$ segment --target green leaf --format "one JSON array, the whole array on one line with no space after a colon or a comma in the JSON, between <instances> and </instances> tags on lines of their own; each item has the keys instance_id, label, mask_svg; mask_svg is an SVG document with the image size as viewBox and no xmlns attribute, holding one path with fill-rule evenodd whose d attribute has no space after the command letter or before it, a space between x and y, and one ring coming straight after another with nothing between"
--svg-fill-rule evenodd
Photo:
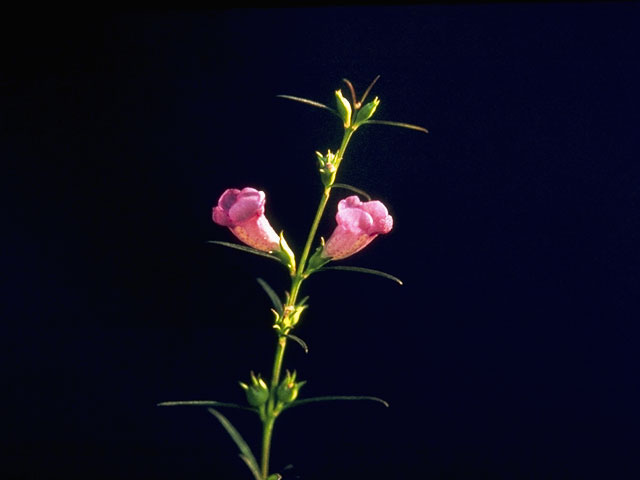
<instances>
[{"instance_id":1,"label":"green leaf","mask_svg":"<svg viewBox=\"0 0 640 480\"><path fill-rule=\"evenodd\" d=\"M256 480L262 480L258 464L250 448L240 434L225 416L213 408L208 408L208 411L215 416L235 442L241 452L240 456L252 472Z\"/></svg>"},{"instance_id":2,"label":"green leaf","mask_svg":"<svg viewBox=\"0 0 640 480\"><path fill-rule=\"evenodd\" d=\"M239 456L245 463L251 471L254 476L257 480L262 480L262 477L260 472L257 468L257 464L252 463L251 460L244 455L240 454ZM255 458L254 461L255 463Z\"/></svg>"},{"instance_id":3,"label":"green leaf","mask_svg":"<svg viewBox=\"0 0 640 480\"><path fill-rule=\"evenodd\" d=\"M285 408L286 409L305 404L311 403L331 401L372 401L380 403L386 407L390 407L388 403L382 399L372 396L323 396L319 397L314 397L297 400L287 405Z\"/></svg>"},{"instance_id":4,"label":"green leaf","mask_svg":"<svg viewBox=\"0 0 640 480\"><path fill-rule=\"evenodd\" d=\"M260 278L257 278L257 280L261 287L262 287L269 297L277 312L281 315L283 314L284 310L283 304L276 293L267 283L267 282Z\"/></svg>"},{"instance_id":5,"label":"green leaf","mask_svg":"<svg viewBox=\"0 0 640 480\"><path fill-rule=\"evenodd\" d=\"M340 188L350 190L366 198L368 200L366 201L371 201L371 196L369 195L364 191L353 186L347 184L339 183L334 183L331 188Z\"/></svg>"},{"instance_id":6,"label":"green leaf","mask_svg":"<svg viewBox=\"0 0 640 480\"><path fill-rule=\"evenodd\" d=\"M400 122L380 120L368 120L362 123L365 124L378 124L394 126L415 130L420 131L425 133L429 133L426 128L411 124Z\"/></svg>"},{"instance_id":7,"label":"green leaf","mask_svg":"<svg viewBox=\"0 0 640 480\"><path fill-rule=\"evenodd\" d=\"M170 401L158 403L157 406L165 407L170 406L209 406L224 407L255 411L255 410L246 406L233 403L220 402L216 401L204 400L193 400L191 401Z\"/></svg>"},{"instance_id":8,"label":"green leaf","mask_svg":"<svg viewBox=\"0 0 640 480\"><path fill-rule=\"evenodd\" d=\"M322 104L322 103L307 99L299 97L288 95L280 94L275 96L303 103L330 111L333 114L341 118L337 111L334 110L326 105Z\"/></svg>"},{"instance_id":9,"label":"green leaf","mask_svg":"<svg viewBox=\"0 0 640 480\"><path fill-rule=\"evenodd\" d=\"M366 268L361 267L345 266L329 266L327 267L322 267L317 271L334 270L338 270L351 271L375 275L383 277L393 281L399 284L399 285L403 285L403 282L398 278L388 273L377 270Z\"/></svg>"},{"instance_id":10,"label":"green leaf","mask_svg":"<svg viewBox=\"0 0 640 480\"><path fill-rule=\"evenodd\" d=\"M281 259L277 256L273 254L269 253L243 245L227 242L213 240L215 241L207 241L207 243L216 244L250 253L272 259L281 263Z\"/></svg>"},{"instance_id":11,"label":"green leaf","mask_svg":"<svg viewBox=\"0 0 640 480\"><path fill-rule=\"evenodd\" d=\"M282 478L282 476L280 474L276 473L275 474L271 474L267 479L268 480L281 480Z\"/></svg>"},{"instance_id":12,"label":"green leaf","mask_svg":"<svg viewBox=\"0 0 640 480\"><path fill-rule=\"evenodd\" d=\"M286 337L294 341L300 345L307 354L309 350L309 349L306 343L300 338L296 336L291 334L287 334Z\"/></svg>"}]
</instances>

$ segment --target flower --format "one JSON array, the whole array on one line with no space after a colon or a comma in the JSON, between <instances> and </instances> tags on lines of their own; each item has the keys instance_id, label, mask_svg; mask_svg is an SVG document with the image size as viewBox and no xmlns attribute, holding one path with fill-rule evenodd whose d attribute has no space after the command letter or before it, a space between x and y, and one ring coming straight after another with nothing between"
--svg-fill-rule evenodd
<instances>
[{"instance_id":1,"label":"flower","mask_svg":"<svg viewBox=\"0 0 640 480\"><path fill-rule=\"evenodd\" d=\"M367 245L379 234L386 234L392 229L393 221L386 208L380 201L374 201L362 202L357 196L353 195L341 200L338 205L336 220L338 225L324 246L321 256L334 260L343 259L361 250Z\"/></svg>"},{"instance_id":2,"label":"flower","mask_svg":"<svg viewBox=\"0 0 640 480\"><path fill-rule=\"evenodd\" d=\"M280 251L280 239L268 221L264 214L266 200L264 192L248 187L241 189L227 189L220 197L217 206L213 208L212 218L215 223L228 227L237 238L244 243L256 249L267 252Z\"/></svg>"}]
</instances>

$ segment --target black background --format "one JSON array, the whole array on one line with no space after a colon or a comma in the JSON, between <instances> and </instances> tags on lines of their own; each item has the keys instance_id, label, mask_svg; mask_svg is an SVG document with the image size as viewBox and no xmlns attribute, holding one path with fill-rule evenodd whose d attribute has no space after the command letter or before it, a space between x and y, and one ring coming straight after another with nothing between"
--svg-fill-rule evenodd
<instances>
[{"instance_id":1,"label":"black background","mask_svg":"<svg viewBox=\"0 0 640 480\"><path fill-rule=\"evenodd\" d=\"M410 7L205 10L49 10L6 14L2 21L1 114L3 174L3 377L6 382L2 426L2 478L86 478L103 479L251 478L230 439L213 417L200 408L157 408L162 400L203 399L243 402L244 394L236 385L251 369L269 374L274 346L268 300L254 279L259 275L279 291L288 288L286 272L270 261L205 243L234 238L210 220L210 209L225 188L253 186L267 193L267 216L300 252L320 194L313 151L338 148L340 125L328 112L275 97L286 93L331 104L344 76L361 92L377 74L382 76L372 92L383 101L375 117L424 125L431 134L380 126L363 127L354 137L339 177L387 203L396 223L393 231L343 263L386 270L406 281L402 287L380 278L344 272L319 273L303 286L311 305L296 333L311 346L308 356L292 344L284 363L308 381L302 395L373 394L389 400L390 408L368 403L318 404L285 413L276 426L272 465L289 479L396 478L470 479L489 478L637 478L640 441L638 350L640 203L640 83L638 3L438 4ZM249 413L225 411L257 452L260 425ZM346 194L337 190L319 234L331 233L336 200Z\"/></svg>"}]
</instances>

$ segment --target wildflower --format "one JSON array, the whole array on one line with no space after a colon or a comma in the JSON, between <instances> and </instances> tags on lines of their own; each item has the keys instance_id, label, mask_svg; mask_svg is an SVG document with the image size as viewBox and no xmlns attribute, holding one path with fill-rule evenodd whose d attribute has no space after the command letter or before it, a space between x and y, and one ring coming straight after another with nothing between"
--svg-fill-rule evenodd
<instances>
[{"instance_id":1,"label":"wildflower","mask_svg":"<svg viewBox=\"0 0 640 480\"><path fill-rule=\"evenodd\" d=\"M274 230L264 214L266 201L264 192L249 187L241 189L227 189L220 198L217 206L213 208L212 215L213 221L220 225L228 227L237 238L244 243L256 249L267 252L280 251L280 237Z\"/></svg>"},{"instance_id":2,"label":"wildflower","mask_svg":"<svg viewBox=\"0 0 640 480\"><path fill-rule=\"evenodd\" d=\"M334 260L343 259L359 251L369 244L377 235L387 233L392 229L393 221L386 208L380 201L373 201L363 202L354 195L339 201L336 219L338 225L330 237L326 242L320 256Z\"/></svg>"}]
</instances>

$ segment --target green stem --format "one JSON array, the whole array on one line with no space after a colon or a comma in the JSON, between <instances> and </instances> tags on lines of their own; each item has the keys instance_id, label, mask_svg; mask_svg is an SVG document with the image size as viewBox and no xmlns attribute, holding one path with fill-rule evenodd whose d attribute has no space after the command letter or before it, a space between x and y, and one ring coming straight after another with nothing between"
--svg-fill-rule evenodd
<instances>
[{"instance_id":1,"label":"green stem","mask_svg":"<svg viewBox=\"0 0 640 480\"><path fill-rule=\"evenodd\" d=\"M310 229L304 249L301 256L298 268L298 275L300 275L304 272L306 261L307 260L321 219L329 199L332 187L339 167L350 139L355 130L352 128L347 128L344 133L340 148L336 154L336 160L335 171L328 186L325 186L317 211Z\"/></svg>"},{"instance_id":2,"label":"green stem","mask_svg":"<svg viewBox=\"0 0 640 480\"><path fill-rule=\"evenodd\" d=\"M265 421L263 425L263 434L262 455L261 474L264 480L268 479L269 473L269 462L271 441L273 430L274 425L276 417L274 416L269 416Z\"/></svg>"},{"instance_id":3,"label":"green stem","mask_svg":"<svg viewBox=\"0 0 640 480\"><path fill-rule=\"evenodd\" d=\"M305 278L304 273L306 263L321 219L329 199L332 187L340 164L349 141L355 129L348 127L345 131L339 150L336 154L335 171L329 184L325 186L320 202L313 221L296 271L292 278L291 292L284 308L285 312L295 306L302 282ZM276 390L279 383L287 340L286 336L279 336L275 354L270 389L270 397L267 404L266 413L263 423L261 474L264 480L269 476L269 465L271 442L275 421L279 413L276 409Z\"/></svg>"},{"instance_id":4,"label":"green stem","mask_svg":"<svg viewBox=\"0 0 640 480\"><path fill-rule=\"evenodd\" d=\"M274 425L277 414L274 410L276 403L276 390L279 382L287 339L285 336L279 336L274 361L269 400L268 400L265 419L263 421L262 455L261 462L261 472L264 480L267 479L269 472L269 465L271 441Z\"/></svg>"}]
</instances>

